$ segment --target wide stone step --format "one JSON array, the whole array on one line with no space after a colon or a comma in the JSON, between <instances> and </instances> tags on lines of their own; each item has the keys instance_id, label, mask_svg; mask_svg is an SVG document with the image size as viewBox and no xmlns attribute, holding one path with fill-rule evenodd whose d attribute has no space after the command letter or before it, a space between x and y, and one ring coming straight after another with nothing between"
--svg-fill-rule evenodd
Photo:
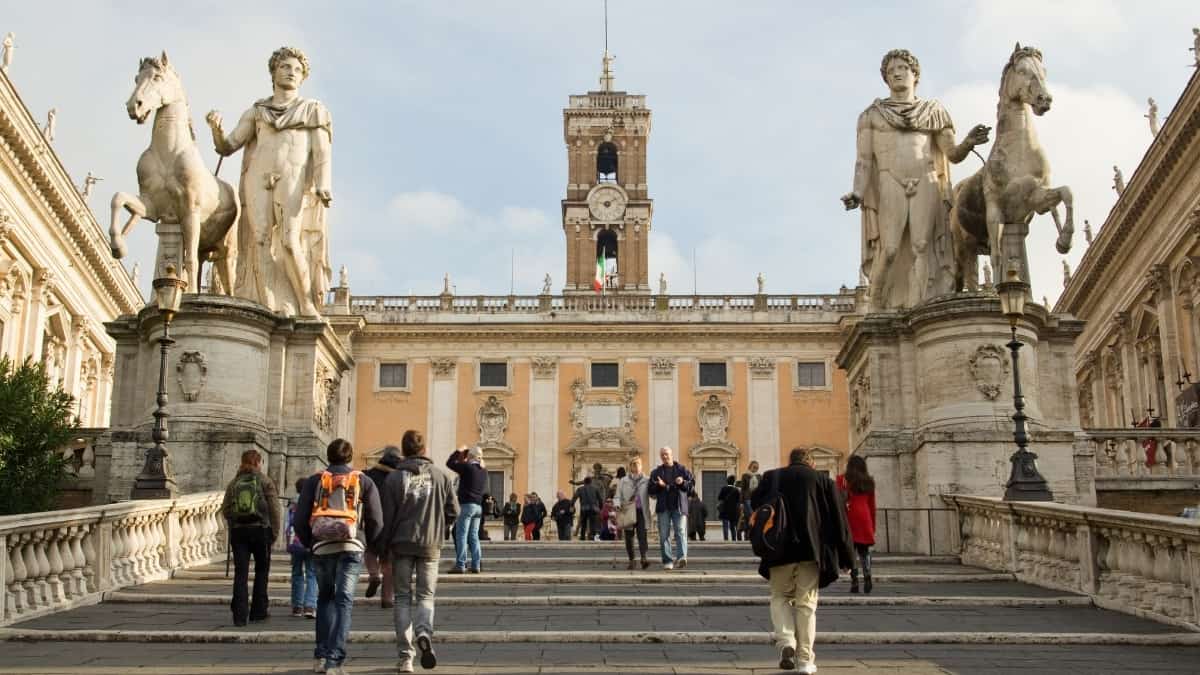
<instances>
[{"instance_id":1,"label":"wide stone step","mask_svg":"<svg viewBox=\"0 0 1200 675\"><path fill-rule=\"evenodd\" d=\"M817 660L823 674L856 675L885 671L899 675L943 675L948 672L982 674L1019 672L1023 675L1055 675L1078 672L1091 674L1160 672L1195 673L1195 647L1028 645L1015 649L1005 644L836 644L818 635ZM537 644L469 643L439 644L437 674L458 675L464 673L573 673L749 675L753 673L777 672L778 656L770 645L714 644L689 645L684 649L658 644L572 643ZM269 672L309 672L311 649L305 644L258 644L248 648L240 645L192 643L139 644L135 650L122 643L89 643L84 650L77 643L44 641L5 643L2 672L48 675L126 675L132 671L145 675L256 675ZM352 643L348 666L353 673L392 673L396 655L391 643Z\"/></svg>"}]
</instances>

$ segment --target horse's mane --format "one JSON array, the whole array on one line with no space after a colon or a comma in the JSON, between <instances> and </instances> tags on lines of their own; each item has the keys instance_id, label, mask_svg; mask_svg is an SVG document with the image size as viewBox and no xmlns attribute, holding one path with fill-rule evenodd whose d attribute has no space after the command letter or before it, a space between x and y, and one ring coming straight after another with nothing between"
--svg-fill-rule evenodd
<instances>
[{"instance_id":1,"label":"horse's mane","mask_svg":"<svg viewBox=\"0 0 1200 675\"><path fill-rule=\"evenodd\" d=\"M182 102L184 107L190 135L194 142L197 138L190 112L190 107L187 98L186 93L183 89L182 80L179 75L170 64L165 62L163 57L145 57L141 59L139 66L139 73L148 67L152 67L156 70L171 73L180 84L180 89L183 94Z\"/></svg>"},{"instance_id":2,"label":"horse's mane","mask_svg":"<svg viewBox=\"0 0 1200 675\"><path fill-rule=\"evenodd\" d=\"M1000 85L1000 93L1002 97L1006 85L1008 76L1017 63L1022 59L1027 57L1031 57L1041 62L1043 57L1041 51L1034 47L1028 46L1022 47L1018 45L1014 50L1003 69Z\"/></svg>"}]
</instances>

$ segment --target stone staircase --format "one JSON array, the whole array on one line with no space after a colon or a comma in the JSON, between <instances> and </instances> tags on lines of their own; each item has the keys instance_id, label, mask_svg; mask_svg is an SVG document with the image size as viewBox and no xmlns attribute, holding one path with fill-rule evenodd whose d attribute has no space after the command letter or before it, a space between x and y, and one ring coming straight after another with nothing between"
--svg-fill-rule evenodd
<instances>
[{"instance_id":1,"label":"stone staircase","mask_svg":"<svg viewBox=\"0 0 1200 675\"><path fill-rule=\"evenodd\" d=\"M744 542L692 542L687 569L667 572L657 563L647 570L626 571L623 544L613 542L486 542L484 574L440 576L435 626L441 672L738 673L778 671L770 630L767 584L755 572L757 562ZM899 673L992 672L1195 672L1200 634L1175 626L1097 608L1087 596L1020 583L1012 575L961 565L956 557L880 555L875 560L875 593L851 596L846 578L822 592L818 619L817 659L822 672L849 673L888 669ZM172 578L105 593L104 602L21 621L1 630L0 673L220 673L307 672L312 649L313 621L288 616L288 557L279 555L271 570L272 617L268 622L235 629L228 608L230 582L221 563L176 570ZM390 612L360 595L354 612L350 672L391 673L395 658ZM448 569L453 552L448 549L441 570Z\"/></svg>"}]
</instances>

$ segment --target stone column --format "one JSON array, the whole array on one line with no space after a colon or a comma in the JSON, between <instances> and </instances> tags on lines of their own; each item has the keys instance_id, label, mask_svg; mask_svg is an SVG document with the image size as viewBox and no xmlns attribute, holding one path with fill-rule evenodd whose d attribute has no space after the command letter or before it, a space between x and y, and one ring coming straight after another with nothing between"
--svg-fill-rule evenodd
<instances>
[{"instance_id":1,"label":"stone column","mask_svg":"<svg viewBox=\"0 0 1200 675\"><path fill-rule=\"evenodd\" d=\"M557 446L558 394L557 358L552 356L534 356L531 361L530 375L529 428L529 447L526 454L529 489L549 498L553 494L557 484L559 451Z\"/></svg>"},{"instance_id":2,"label":"stone column","mask_svg":"<svg viewBox=\"0 0 1200 675\"><path fill-rule=\"evenodd\" d=\"M74 397L78 403L84 400L84 393L86 385L86 377L81 371L83 360L84 344L88 318L82 316L72 317L69 339L66 346L66 353L63 380L63 389Z\"/></svg>"},{"instance_id":3,"label":"stone column","mask_svg":"<svg viewBox=\"0 0 1200 675\"><path fill-rule=\"evenodd\" d=\"M455 449L457 397L457 361L453 358L431 358L430 377L429 418L427 425L430 455L434 457L446 457Z\"/></svg>"},{"instance_id":4,"label":"stone column","mask_svg":"<svg viewBox=\"0 0 1200 675\"><path fill-rule=\"evenodd\" d=\"M1148 275L1158 313L1160 342L1159 350L1165 386L1166 381L1176 381L1171 376L1178 378L1181 361L1178 334L1179 325L1170 271L1165 264L1152 265ZM1173 427L1177 426L1177 417L1173 401L1163 399L1160 404L1165 427Z\"/></svg>"},{"instance_id":5,"label":"stone column","mask_svg":"<svg viewBox=\"0 0 1200 675\"><path fill-rule=\"evenodd\" d=\"M1131 332L1129 314L1126 310L1115 314L1112 320L1118 331L1122 378L1121 379L1125 410L1119 410L1119 419L1124 420L1126 415L1139 413L1139 401L1144 402L1145 398L1139 377L1138 360ZM1113 426L1127 426L1125 423Z\"/></svg>"},{"instance_id":6,"label":"stone column","mask_svg":"<svg viewBox=\"0 0 1200 675\"><path fill-rule=\"evenodd\" d=\"M27 310L25 314L23 349L22 357L29 357L40 362L42 355L46 313L46 302L53 287L52 273L48 270L42 269L34 272L32 286Z\"/></svg>"},{"instance_id":7,"label":"stone column","mask_svg":"<svg viewBox=\"0 0 1200 675\"><path fill-rule=\"evenodd\" d=\"M679 430L679 409L677 372L675 359L669 357L657 356L650 359L649 399L650 449L649 462L653 465L657 450L664 446L678 448Z\"/></svg>"},{"instance_id":8,"label":"stone column","mask_svg":"<svg viewBox=\"0 0 1200 675\"><path fill-rule=\"evenodd\" d=\"M776 359L769 357L753 357L748 361L748 401L749 461L757 461L764 470L780 464L779 411L777 372Z\"/></svg>"}]
</instances>

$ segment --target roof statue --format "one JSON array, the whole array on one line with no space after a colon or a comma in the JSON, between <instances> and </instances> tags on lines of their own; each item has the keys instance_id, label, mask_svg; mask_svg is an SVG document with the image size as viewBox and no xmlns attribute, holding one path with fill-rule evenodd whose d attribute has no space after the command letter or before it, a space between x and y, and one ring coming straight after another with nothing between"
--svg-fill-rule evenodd
<instances>
[{"instance_id":1,"label":"roof statue","mask_svg":"<svg viewBox=\"0 0 1200 675\"><path fill-rule=\"evenodd\" d=\"M42 130L42 135L47 142L51 142L55 141L57 112L56 108L50 108L47 113L46 123Z\"/></svg>"},{"instance_id":2,"label":"roof statue","mask_svg":"<svg viewBox=\"0 0 1200 675\"><path fill-rule=\"evenodd\" d=\"M1159 130L1158 107L1153 97L1148 98L1148 112L1143 116L1148 119L1148 120L1152 136L1158 136Z\"/></svg>"},{"instance_id":3,"label":"roof statue","mask_svg":"<svg viewBox=\"0 0 1200 675\"><path fill-rule=\"evenodd\" d=\"M1119 197L1125 190L1126 186L1123 174L1117 165L1113 165L1113 188L1117 193Z\"/></svg>"},{"instance_id":4,"label":"roof statue","mask_svg":"<svg viewBox=\"0 0 1200 675\"><path fill-rule=\"evenodd\" d=\"M6 35L2 42L3 54L0 58L0 71L7 73L12 63L15 46L15 34L10 31Z\"/></svg>"}]
</instances>

